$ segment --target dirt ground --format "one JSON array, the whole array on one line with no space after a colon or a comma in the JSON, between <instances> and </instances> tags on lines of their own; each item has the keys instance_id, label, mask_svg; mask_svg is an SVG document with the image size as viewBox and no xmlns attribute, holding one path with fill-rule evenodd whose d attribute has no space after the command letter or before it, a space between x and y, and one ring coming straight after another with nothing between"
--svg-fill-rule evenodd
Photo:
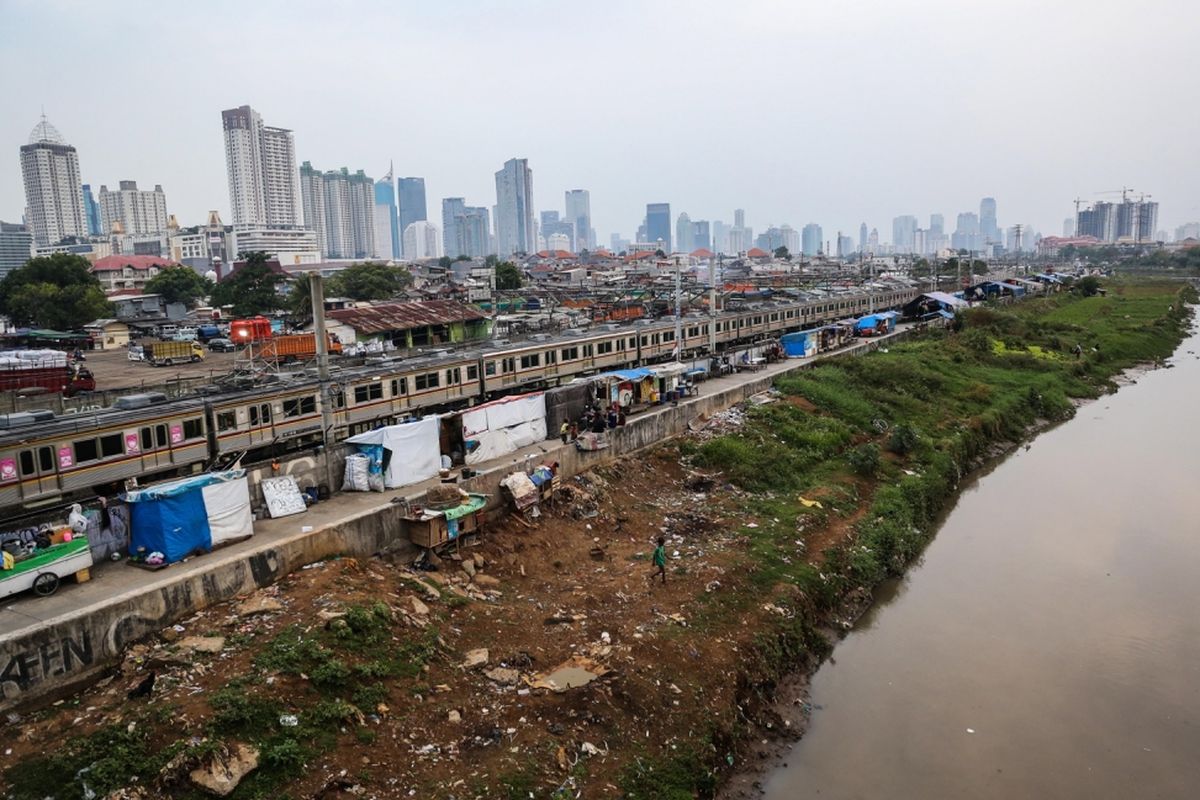
<instances>
[{"instance_id":1,"label":"dirt ground","mask_svg":"<svg viewBox=\"0 0 1200 800\"><path fill-rule=\"evenodd\" d=\"M155 367L147 362L128 361L126 348L115 349L90 351L86 353L86 364L95 377L98 391L121 389L132 387L148 387L160 386L169 381L181 378L213 378L226 374L232 370L236 353L229 353L205 351L205 357L201 362L178 364L171 367Z\"/></svg>"},{"instance_id":2,"label":"dirt ground","mask_svg":"<svg viewBox=\"0 0 1200 800\"><path fill-rule=\"evenodd\" d=\"M209 609L130 651L120 671L72 701L0 729L6 768L68 737L132 721L152 727L151 738L160 748L185 738L195 745L211 733L212 695L240 675L255 691L303 720L321 696L310 676L262 669L262 653L273 637L293 624L316 635L350 607L385 603L395 623L390 636L398 649L436 636L436 645L411 676L381 680L382 698L374 708L357 708L340 725L335 741L280 788L293 798L373 797L378 798L619 797L622 771L669 759L692 741L743 722L781 729L794 723L749 698L745 661L760 620L782 610L748 596L716 613L709 597L744 589L741 529L744 496L682 466L676 448L670 445L567 481L558 501L534 521L510 515L490 523L481 537L442 559L436 571L419 571L384 558L332 560L305 568L249 598ZM575 689L546 688L545 675L571 660L601 676ZM667 536L668 567L665 585L651 579L653 538ZM151 702L127 700L125 694L153 668L158 677ZM224 637L214 653L188 652L189 637ZM141 797L179 796L143 779ZM732 744L717 758L733 766L736 750Z\"/></svg>"}]
</instances>

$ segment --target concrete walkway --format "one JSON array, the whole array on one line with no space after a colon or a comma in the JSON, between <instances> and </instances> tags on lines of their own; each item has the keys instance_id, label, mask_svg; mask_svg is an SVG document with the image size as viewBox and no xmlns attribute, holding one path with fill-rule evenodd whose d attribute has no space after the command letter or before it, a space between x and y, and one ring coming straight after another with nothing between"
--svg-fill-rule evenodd
<instances>
[{"instance_id":1,"label":"concrete walkway","mask_svg":"<svg viewBox=\"0 0 1200 800\"><path fill-rule=\"evenodd\" d=\"M0 608L0 670L5 654L31 653L30 644L40 647L43 664L48 640L53 643L61 630L94 614L98 619L114 607L151 609L139 614L147 622L138 629L144 631L187 616L202 607L272 581L304 563L338 552L338 536L358 526L372 531L355 539L362 547L394 539L398 516L392 501L395 497L419 498L441 481L436 478L401 489L375 493L340 493L296 516L255 521L254 537L152 572L123 564L97 564L88 583L64 585L56 595L46 598L26 595L6 600ZM478 476L460 484L467 490L494 493L501 477L523 467L529 455L535 464L547 460L558 460L566 477L628 454L681 431L681 423L701 413L721 410L750 394L765 390L777 375L803 368L824 359L867 351L909 332L906 325L892 334L803 360L791 359L756 370L711 378L698 385L698 395L681 400L677 407L664 404L629 417L627 427L613 433L627 435L613 452L581 453L553 438L477 466ZM134 632L114 633L119 625L109 623L103 650L117 650Z\"/></svg>"}]
</instances>

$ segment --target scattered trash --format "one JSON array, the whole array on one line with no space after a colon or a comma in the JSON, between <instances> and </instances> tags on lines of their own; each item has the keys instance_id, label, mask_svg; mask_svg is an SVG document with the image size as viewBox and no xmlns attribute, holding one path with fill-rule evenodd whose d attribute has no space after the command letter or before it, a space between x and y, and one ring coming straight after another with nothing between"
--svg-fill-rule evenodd
<instances>
[{"instance_id":1,"label":"scattered trash","mask_svg":"<svg viewBox=\"0 0 1200 800\"><path fill-rule=\"evenodd\" d=\"M584 686L598 678L608 674L610 670L585 657L574 656L546 673L538 676L530 685L534 688L548 689L557 692L563 691Z\"/></svg>"},{"instance_id":2,"label":"scattered trash","mask_svg":"<svg viewBox=\"0 0 1200 800\"><path fill-rule=\"evenodd\" d=\"M293 714L284 714L279 717L279 724L283 727L297 727L299 724L298 716Z\"/></svg>"},{"instance_id":3,"label":"scattered trash","mask_svg":"<svg viewBox=\"0 0 1200 800\"><path fill-rule=\"evenodd\" d=\"M814 508L823 509L823 506L820 501L807 499L800 495L799 499L801 504L806 508Z\"/></svg>"},{"instance_id":4,"label":"scattered trash","mask_svg":"<svg viewBox=\"0 0 1200 800\"><path fill-rule=\"evenodd\" d=\"M969 734L973 734L976 732L975 729L971 728L967 728L966 731Z\"/></svg>"}]
</instances>

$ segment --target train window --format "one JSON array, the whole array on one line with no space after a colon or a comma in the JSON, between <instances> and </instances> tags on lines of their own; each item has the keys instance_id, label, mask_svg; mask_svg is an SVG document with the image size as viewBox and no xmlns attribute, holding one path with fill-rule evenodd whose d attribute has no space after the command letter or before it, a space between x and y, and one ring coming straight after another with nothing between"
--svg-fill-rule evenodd
<instances>
[{"instance_id":1,"label":"train window","mask_svg":"<svg viewBox=\"0 0 1200 800\"><path fill-rule=\"evenodd\" d=\"M516 368L516 361L515 357L502 358L501 366L502 372L514 372Z\"/></svg>"},{"instance_id":2,"label":"train window","mask_svg":"<svg viewBox=\"0 0 1200 800\"><path fill-rule=\"evenodd\" d=\"M524 355L520 358L521 369L528 369L532 367L536 367L540 365L540 354L536 353Z\"/></svg>"},{"instance_id":3,"label":"train window","mask_svg":"<svg viewBox=\"0 0 1200 800\"><path fill-rule=\"evenodd\" d=\"M44 474L48 474L54 472L54 461L51 447L40 447L38 452L40 471Z\"/></svg>"},{"instance_id":4,"label":"train window","mask_svg":"<svg viewBox=\"0 0 1200 800\"><path fill-rule=\"evenodd\" d=\"M583 357L589 358L594 356L594 346L591 344L586 344L582 346L583 353Z\"/></svg>"},{"instance_id":5,"label":"train window","mask_svg":"<svg viewBox=\"0 0 1200 800\"><path fill-rule=\"evenodd\" d=\"M550 350L545 352L546 358L546 364L557 364L557 351L553 350Z\"/></svg>"},{"instance_id":6,"label":"train window","mask_svg":"<svg viewBox=\"0 0 1200 800\"><path fill-rule=\"evenodd\" d=\"M629 337L628 342L628 348L632 349L636 347L636 337Z\"/></svg>"},{"instance_id":7,"label":"train window","mask_svg":"<svg viewBox=\"0 0 1200 800\"><path fill-rule=\"evenodd\" d=\"M235 429L237 426L236 415L235 411L230 410L217 413L215 418L218 432L222 432Z\"/></svg>"},{"instance_id":8,"label":"train window","mask_svg":"<svg viewBox=\"0 0 1200 800\"><path fill-rule=\"evenodd\" d=\"M401 378L391 380L391 393L393 397L402 396L407 394L407 378Z\"/></svg>"},{"instance_id":9,"label":"train window","mask_svg":"<svg viewBox=\"0 0 1200 800\"><path fill-rule=\"evenodd\" d=\"M779 315L776 311L776 313L772 313L770 316L770 321L774 322L779 320Z\"/></svg>"},{"instance_id":10,"label":"train window","mask_svg":"<svg viewBox=\"0 0 1200 800\"><path fill-rule=\"evenodd\" d=\"M354 399L356 403L361 403L382 398L382 382L374 381L369 384L361 385L354 387Z\"/></svg>"},{"instance_id":11,"label":"train window","mask_svg":"<svg viewBox=\"0 0 1200 800\"><path fill-rule=\"evenodd\" d=\"M201 418L191 418L183 421L183 433L185 441L204 437L204 431Z\"/></svg>"},{"instance_id":12,"label":"train window","mask_svg":"<svg viewBox=\"0 0 1200 800\"><path fill-rule=\"evenodd\" d=\"M19 453L21 476L33 475L35 471L35 464L33 454L31 450L26 450Z\"/></svg>"},{"instance_id":13,"label":"train window","mask_svg":"<svg viewBox=\"0 0 1200 800\"><path fill-rule=\"evenodd\" d=\"M301 397L288 399L283 402L283 412L286 417L297 417L302 415L315 413L316 409L316 404L314 396L305 396Z\"/></svg>"},{"instance_id":14,"label":"train window","mask_svg":"<svg viewBox=\"0 0 1200 800\"><path fill-rule=\"evenodd\" d=\"M447 385L456 385L461 383L461 368L457 368L448 369L446 373Z\"/></svg>"},{"instance_id":15,"label":"train window","mask_svg":"<svg viewBox=\"0 0 1200 800\"><path fill-rule=\"evenodd\" d=\"M100 437L100 454L102 458L114 457L122 454L123 450L123 442L121 434L117 433Z\"/></svg>"},{"instance_id":16,"label":"train window","mask_svg":"<svg viewBox=\"0 0 1200 800\"><path fill-rule=\"evenodd\" d=\"M144 427L140 429L140 442L142 450L145 451L153 449L153 441L151 429L148 427Z\"/></svg>"},{"instance_id":17,"label":"train window","mask_svg":"<svg viewBox=\"0 0 1200 800\"><path fill-rule=\"evenodd\" d=\"M77 440L73 443L75 463L80 463L97 460L98 456L98 451L97 444L95 439Z\"/></svg>"},{"instance_id":18,"label":"train window","mask_svg":"<svg viewBox=\"0 0 1200 800\"><path fill-rule=\"evenodd\" d=\"M329 394L332 404L335 409L339 409L345 407L345 396L342 387L339 385L332 385L329 390Z\"/></svg>"},{"instance_id":19,"label":"train window","mask_svg":"<svg viewBox=\"0 0 1200 800\"><path fill-rule=\"evenodd\" d=\"M563 361L574 360L579 358L578 347L571 346L573 347L562 348L560 353Z\"/></svg>"},{"instance_id":20,"label":"train window","mask_svg":"<svg viewBox=\"0 0 1200 800\"><path fill-rule=\"evenodd\" d=\"M690 326L687 331L686 335L690 337L694 337L699 335L699 326Z\"/></svg>"},{"instance_id":21,"label":"train window","mask_svg":"<svg viewBox=\"0 0 1200 800\"><path fill-rule=\"evenodd\" d=\"M259 420L258 407L253 405L248 408L249 415L249 419L251 426L256 426L259 424Z\"/></svg>"},{"instance_id":22,"label":"train window","mask_svg":"<svg viewBox=\"0 0 1200 800\"><path fill-rule=\"evenodd\" d=\"M156 447L161 448L167 447L168 443L168 434L166 425L157 425L155 428L155 435Z\"/></svg>"},{"instance_id":23,"label":"train window","mask_svg":"<svg viewBox=\"0 0 1200 800\"><path fill-rule=\"evenodd\" d=\"M640 337L641 339L641 344L642 346L646 346L649 344L649 340L647 336L644 335Z\"/></svg>"},{"instance_id":24,"label":"train window","mask_svg":"<svg viewBox=\"0 0 1200 800\"><path fill-rule=\"evenodd\" d=\"M264 425L265 424L270 424L272 418L271 407L269 404L262 404L260 407L260 417Z\"/></svg>"},{"instance_id":25,"label":"train window","mask_svg":"<svg viewBox=\"0 0 1200 800\"><path fill-rule=\"evenodd\" d=\"M613 352L613 343L609 341L598 342L596 347L599 354L607 354Z\"/></svg>"},{"instance_id":26,"label":"train window","mask_svg":"<svg viewBox=\"0 0 1200 800\"><path fill-rule=\"evenodd\" d=\"M674 332L664 332L661 336L663 342L671 342L675 340L675 336Z\"/></svg>"},{"instance_id":27,"label":"train window","mask_svg":"<svg viewBox=\"0 0 1200 800\"><path fill-rule=\"evenodd\" d=\"M431 389L439 387L439 373L434 372L430 373L415 376L415 388L418 390Z\"/></svg>"},{"instance_id":28,"label":"train window","mask_svg":"<svg viewBox=\"0 0 1200 800\"><path fill-rule=\"evenodd\" d=\"M496 362L490 361L485 363L485 375L491 376L496 374Z\"/></svg>"},{"instance_id":29,"label":"train window","mask_svg":"<svg viewBox=\"0 0 1200 800\"><path fill-rule=\"evenodd\" d=\"M467 368L467 376L468 380L478 380L478 365L469 365Z\"/></svg>"}]
</instances>

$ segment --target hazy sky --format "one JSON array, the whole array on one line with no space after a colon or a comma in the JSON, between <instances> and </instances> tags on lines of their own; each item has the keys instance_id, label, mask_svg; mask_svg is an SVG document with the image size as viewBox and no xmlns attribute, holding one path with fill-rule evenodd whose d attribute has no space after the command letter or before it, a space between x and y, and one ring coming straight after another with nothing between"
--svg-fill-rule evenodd
<instances>
[{"instance_id":1,"label":"hazy sky","mask_svg":"<svg viewBox=\"0 0 1200 800\"><path fill-rule=\"evenodd\" d=\"M494 173L508 157L527 157L533 170L536 207L562 209L564 188L587 187L601 243L615 230L631 238L648 202L669 201L673 213L731 223L734 207L744 207L750 225L820 223L826 240L867 220L887 242L895 215L944 213L949 231L959 210L977 210L980 196L997 198L1000 224L1031 223L1044 234L1058 234L1075 198L1130 186L1160 201L1160 229L1200 218L1200 46L1200 4L1194 0L952 0L657 2L653 0L354 2L0 0L0 65L5 93L0 138L0 219L18 221L24 206L18 152L42 111L78 150L84 183L114 187L121 178L164 187L169 211L190 226L215 207L230 221L219 111L249 103L272 125L294 129L298 158L325 170L345 166L379 178L393 159L397 175L425 176L431 217L440 225L440 197L459 196L488 208L495 202Z\"/></svg>"}]
</instances>

